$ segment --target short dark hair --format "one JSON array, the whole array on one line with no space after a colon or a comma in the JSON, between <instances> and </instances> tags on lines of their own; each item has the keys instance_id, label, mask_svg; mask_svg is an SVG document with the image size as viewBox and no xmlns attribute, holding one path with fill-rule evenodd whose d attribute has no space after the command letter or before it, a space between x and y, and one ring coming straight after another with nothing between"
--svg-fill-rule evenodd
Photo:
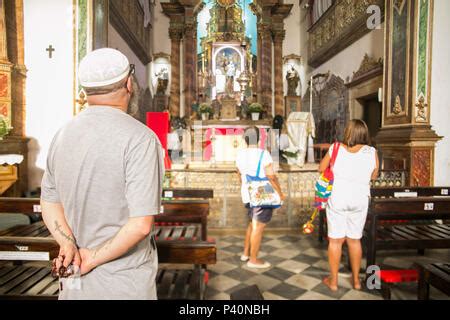
<instances>
[{"instance_id":1,"label":"short dark hair","mask_svg":"<svg viewBox=\"0 0 450 320\"><path fill-rule=\"evenodd\" d=\"M369 132L367 125L363 120L356 119L350 121L347 126L344 133L344 144L349 147L353 147L357 145L369 145L371 144Z\"/></svg>"},{"instance_id":2,"label":"short dark hair","mask_svg":"<svg viewBox=\"0 0 450 320\"><path fill-rule=\"evenodd\" d=\"M112 93L124 88L125 88L126 85L128 81L129 77L126 77L118 82L113 84L101 87L83 88L87 95L89 96L100 95L104 95Z\"/></svg>"},{"instance_id":3,"label":"short dark hair","mask_svg":"<svg viewBox=\"0 0 450 320\"><path fill-rule=\"evenodd\" d=\"M255 126L250 126L252 127L247 128L244 133L244 139L247 145L247 146L254 145L258 145L260 140L260 133L259 129Z\"/></svg>"}]
</instances>

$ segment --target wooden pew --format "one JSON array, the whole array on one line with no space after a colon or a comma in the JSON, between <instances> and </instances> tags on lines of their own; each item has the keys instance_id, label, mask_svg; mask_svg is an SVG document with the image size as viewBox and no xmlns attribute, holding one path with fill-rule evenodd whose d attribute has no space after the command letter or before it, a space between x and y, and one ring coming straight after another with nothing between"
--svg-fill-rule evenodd
<instances>
[{"instance_id":1,"label":"wooden pew","mask_svg":"<svg viewBox=\"0 0 450 320\"><path fill-rule=\"evenodd\" d=\"M205 269L200 267L216 263L216 248L214 240L207 239L207 217L209 213L209 202L205 200L175 200L171 201L163 201L163 212L155 218L154 234L157 241L159 263L171 263L196 264L195 269L190 271L194 274L186 276L186 270L167 270L162 273L167 275L156 279L162 280L161 284L167 283L168 274L172 275L171 279L176 282L175 287L180 287L180 279L191 279L185 284L188 289L184 291L187 297L192 297L195 291L199 293L198 299L203 298L205 280L208 276ZM30 225L14 227L0 232L0 256L9 260L17 260L48 261L58 256L59 248L41 220ZM0 198L0 213L18 213L32 215L40 213L39 199L24 199ZM188 190L172 189L163 191L163 197L172 199L189 198L213 198L213 190ZM200 282L195 287L190 283L193 278ZM181 295L171 290L170 294L178 297ZM22 281L20 273L14 283ZM17 257L8 259L8 254ZM198 291L193 289L201 287Z\"/></svg>"},{"instance_id":2,"label":"wooden pew","mask_svg":"<svg viewBox=\"0 0 450 320\"><path fill-rule=\"evenodd\" d=\"M375 188L371 188L371 199L382 198L389 198L412 197L410 198L419 197L448 197L449 195L450 187L379 187ZM318 238L321 244L326 236L326 211L322 210L319 215L319 223Z\"/></svg>"},{"instance_id":3,"label":"wooden pew","mask_svg":"<svg viewBox=\"0 0 450 320\"><path fill-rule=\"evenodd\" d=\"M0 267L0 300L57 300L59 292L59 281L51 276L51 271L49 267L22 266L6 266ZM204 282L200 277L203 276L197 270L159 269L156 277L157 291L159 299L199 300L203 298L202 292L203 288L201 287Z\"/></svg>"},{"instance_id":4,"label":"wooden pew","mask_svg":"<svg viewBox=\"0 0 450 320\"><path fill-rule=\"evenodd\" d=\"M375 198L371 200L365 237L367 245L367 266L375 265L376 261L376 252L379 250L391 250L414 249L420 250L429 249L439 249L450 248L450 224L439 224L434 221L439 220L443 220L450 219L450 197L419 197L417 198ZM405 221L400 224L384 224L381 222L386 221L398 220ZM416 224L407 222L419 220L426 223Z\"/></svg>"},{"instance_id":5,"label":"wooden pew","mask_svg":"<svg viewBox=\"0 0 450 320\"><path fill-rule=\"evenodd\" d=\"M160 262L165 263L189 263L193 260L198 261L197 264L211 264L215 259L215 244L207 238L207 219L209 212L209 202L205 200L175 200L163 202L163 212L155 218L155 234L160 252ZM19 256L20 260L47 261L57 257L59 250L57 243L52 238L43 221L39 221L30 225L14 227L0 232L0 257L5 256L5 252L14 253ZM16 198L0 198L0 213L17 213L31 215L40 214L40 199ZM191 190L171 190L173 198L178 197L195 196ZM205 190L196 196L207 197L212 197L212 190ZM192 250L192 256L188 251ZM42 258L34 258L37 256Z\"/></svg>"},{"instance_id":6,"label":"wooden pew","mask_svg":"<svg viewBox=\"0 0 450 320\"><path fill-rule=\"evenodd\" d=\"M432 264L416 264L419 273L418 296L418 300L430 300L430 286L432 286L444 293L448 296L450 296L450 263L434 263Z\"/></svg>"}]
</instances>

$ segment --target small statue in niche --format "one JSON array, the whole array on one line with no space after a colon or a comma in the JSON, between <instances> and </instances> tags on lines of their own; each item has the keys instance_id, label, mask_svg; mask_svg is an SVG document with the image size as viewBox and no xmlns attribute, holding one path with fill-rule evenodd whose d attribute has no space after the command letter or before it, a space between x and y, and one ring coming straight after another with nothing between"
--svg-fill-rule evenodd
<instances>
[{"instance_id":1,"label":"small statue in niche","mask_svg":"<svg viewBox=\"0 0 450 320\"><path fill-rule=\"evenodd\" d=\"M298 96L297 91L300 81L300 77L298 72L297 71L294 67L295 66L291 66L291 69L287 72L286 79L288 83L288 96Z\"/></svg>"},{"instance_id":2,"label":"small statue in niche","mask_svg":"<svg viewBox=\"0 0 450 320\"><path fill-rule=\"evenodd\" d=\"M167 68L164 68L154 75L156 76L158 80L157 87L157 91L156 95L165 95L168 87L169 77L168 71Z\"/></svg>"}]
</instances>

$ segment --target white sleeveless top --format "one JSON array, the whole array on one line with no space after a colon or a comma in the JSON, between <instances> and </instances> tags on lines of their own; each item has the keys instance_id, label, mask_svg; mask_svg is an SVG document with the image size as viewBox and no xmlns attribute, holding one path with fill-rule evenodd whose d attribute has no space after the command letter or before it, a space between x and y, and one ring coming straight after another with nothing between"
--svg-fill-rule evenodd
<instances>
[{"instance_id":1,"label":"white sleeveless top","mask_svg":"<svg viewBox=\"0 0 450 320\"><path fill-rule=\"evenodd\" d=\"M376 149L369 146L364 146L356 153L350 153L341 143L334 167L334 181L332 197L342 197L346 198L351 197L365 197L370 196L370 183L372 174L376 167ZM332 156L334 144L330 149L329 154Z\"/></svg>"}]
</instances>

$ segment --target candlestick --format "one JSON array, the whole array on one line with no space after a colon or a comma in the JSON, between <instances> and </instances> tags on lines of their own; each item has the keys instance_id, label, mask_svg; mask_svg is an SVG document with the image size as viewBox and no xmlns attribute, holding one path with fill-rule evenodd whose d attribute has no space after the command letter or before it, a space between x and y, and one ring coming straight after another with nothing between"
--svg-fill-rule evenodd
<instances>
[{"instance_id":1,"label":"candlestick","mask_svg":"<svg viewBox=\"0 0 450 320\"><path fill-rule=\"evenodd\" d=\"M310 113L312 112L313 96L313 76L311 76L310 85Z\"/></svg>"}]
</instances>

